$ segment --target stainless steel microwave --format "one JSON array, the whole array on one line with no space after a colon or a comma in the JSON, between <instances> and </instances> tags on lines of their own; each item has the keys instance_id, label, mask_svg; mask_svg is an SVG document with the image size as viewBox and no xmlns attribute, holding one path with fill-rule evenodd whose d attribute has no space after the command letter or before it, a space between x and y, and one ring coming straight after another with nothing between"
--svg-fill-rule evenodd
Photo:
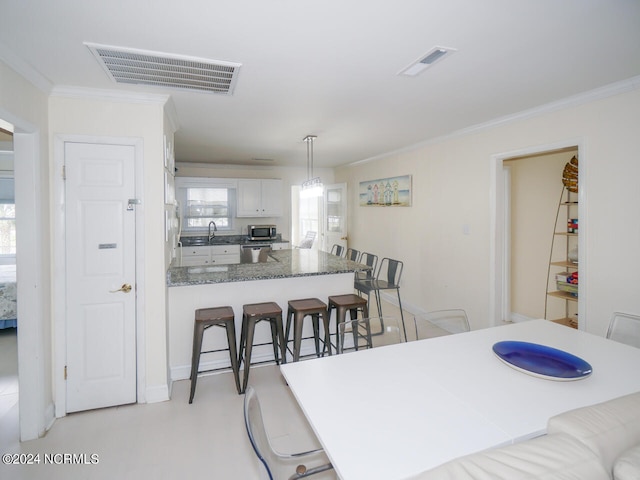
<instances>
[{"instance_id":1,"label":"stainless steel microwave","mask_svg":"<svg viewBox=\"0 0 640 480\"><path fill-rule=\"evenodd\" d=\"M248 236L250 240L271 240L276 239L277 234L275 225L248 225Z\"/></svg>"}]
</instances>

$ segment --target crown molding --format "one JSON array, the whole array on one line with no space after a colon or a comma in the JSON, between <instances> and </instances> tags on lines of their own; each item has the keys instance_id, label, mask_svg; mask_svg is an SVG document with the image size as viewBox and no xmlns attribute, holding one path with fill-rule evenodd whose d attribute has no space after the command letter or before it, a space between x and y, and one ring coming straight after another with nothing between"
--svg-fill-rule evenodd
<instances>
[{"instance_id":1,"label":"crown molding","mask_svg":"<svg viewBox=\"0 0 640 480\"><path fill-rule=\"evenodd\" d=\"M437 144L449 140L466 136L514 122L540 116L549 113L593 102L602 99L632 91L640 88L640 75L607 85L579 94L513 114L497 118L487 122L475 125L444 135L436 137L392 151L381 154L344 165L344 168L363 164L419 149L429 145Z\"/></svg>"},{"instance_id":2,"label":"crown molding","mask_svg":"<svg viewBox=\"0 0 640 480\"><path fill-rule=\"evenodd\" d=\"M180 161L176 161L176 167L179 172L179 168L208 169L224 170L227 169L250 170L271 170L284 168L282 166L270 165L238 164L220 163L216 163Z\"/></svg>"},{"instance_id":3,"label":"crown molding","mask_svg":"<svg viewBox=\"0 0 640 480\"><path fill-rule=\"evenodd\" d=\"M43 92L49 94L53 87L52 82L30 65L14 54L7 46L0 42L0 60L9 66L13 70L24 78L30 83Z\"/></svg>"},{"instance_id":4,"label":"crown molding","mask_svg":"<svg viewBox=\"0 0 640 480\"><path fill-rule=\"evenodd\" d=\"M106 101L128 103L151 104L164 105L170 100L170 96L165 94L155 94L143 93L115 90L70 86L55 86L51 92L51 96L56 97L63 97L85 99L105 100Z\"/></svg>"}]
</instances>

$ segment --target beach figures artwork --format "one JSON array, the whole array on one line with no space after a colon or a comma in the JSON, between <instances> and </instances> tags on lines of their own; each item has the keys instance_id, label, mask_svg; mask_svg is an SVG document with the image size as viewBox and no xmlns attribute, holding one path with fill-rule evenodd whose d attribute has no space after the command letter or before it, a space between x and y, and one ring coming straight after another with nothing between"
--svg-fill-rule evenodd
<instances>
[{"instance_id":1,"label":"beach figures artwork","mask_svg":"<svg viewBox=\"0 0 640 480\"><path fill-rule=\"evenodd\" d=\"M359 206L411 206L411 175L400 176L360 182L359 187Z\"/></svg>"}]
</instances>

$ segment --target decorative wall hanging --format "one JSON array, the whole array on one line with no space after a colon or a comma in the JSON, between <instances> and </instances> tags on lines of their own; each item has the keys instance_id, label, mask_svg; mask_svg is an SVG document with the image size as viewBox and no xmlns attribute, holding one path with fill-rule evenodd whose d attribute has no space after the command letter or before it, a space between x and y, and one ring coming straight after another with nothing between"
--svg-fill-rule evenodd
<instances>
[{"instance_id":1,"label":"decorative wall hanging","mask_svg":"<svg viewBox=\"0 0 640 480\"><path fill-rule=\"evenodd\" d=\"M411 190L412 186L412 175L399 176L360 182L359 187L359 206L366 206L389 207L397 206L402 207L411 206L411 202L412 194Z\"/></svg>"}]
</instances>

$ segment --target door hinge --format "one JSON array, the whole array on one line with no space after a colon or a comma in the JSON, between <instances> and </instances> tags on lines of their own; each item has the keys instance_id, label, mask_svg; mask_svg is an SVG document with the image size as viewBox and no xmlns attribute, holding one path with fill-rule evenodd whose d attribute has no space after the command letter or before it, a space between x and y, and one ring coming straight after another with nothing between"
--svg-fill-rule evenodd
<instances>
[{"instance_id":1,"label":"door hinge","mask_svg":"<svg viewBox=\"0 0 640 480\"><path fill-rule=\"evenodd\" d=\"M67 380L67 367L65 364L64 369L64 380Z\"/></svg>"},{"instance_id":2,"label":"door hinge","mask_svg":"<svg viewBox=\"0 0 640 480\"><path fill-rule=\"evenodd\" d=\"M62 168L62 179L65 180L66 180L66 165L63 165Z\"/></svg>"}]
</instances>

